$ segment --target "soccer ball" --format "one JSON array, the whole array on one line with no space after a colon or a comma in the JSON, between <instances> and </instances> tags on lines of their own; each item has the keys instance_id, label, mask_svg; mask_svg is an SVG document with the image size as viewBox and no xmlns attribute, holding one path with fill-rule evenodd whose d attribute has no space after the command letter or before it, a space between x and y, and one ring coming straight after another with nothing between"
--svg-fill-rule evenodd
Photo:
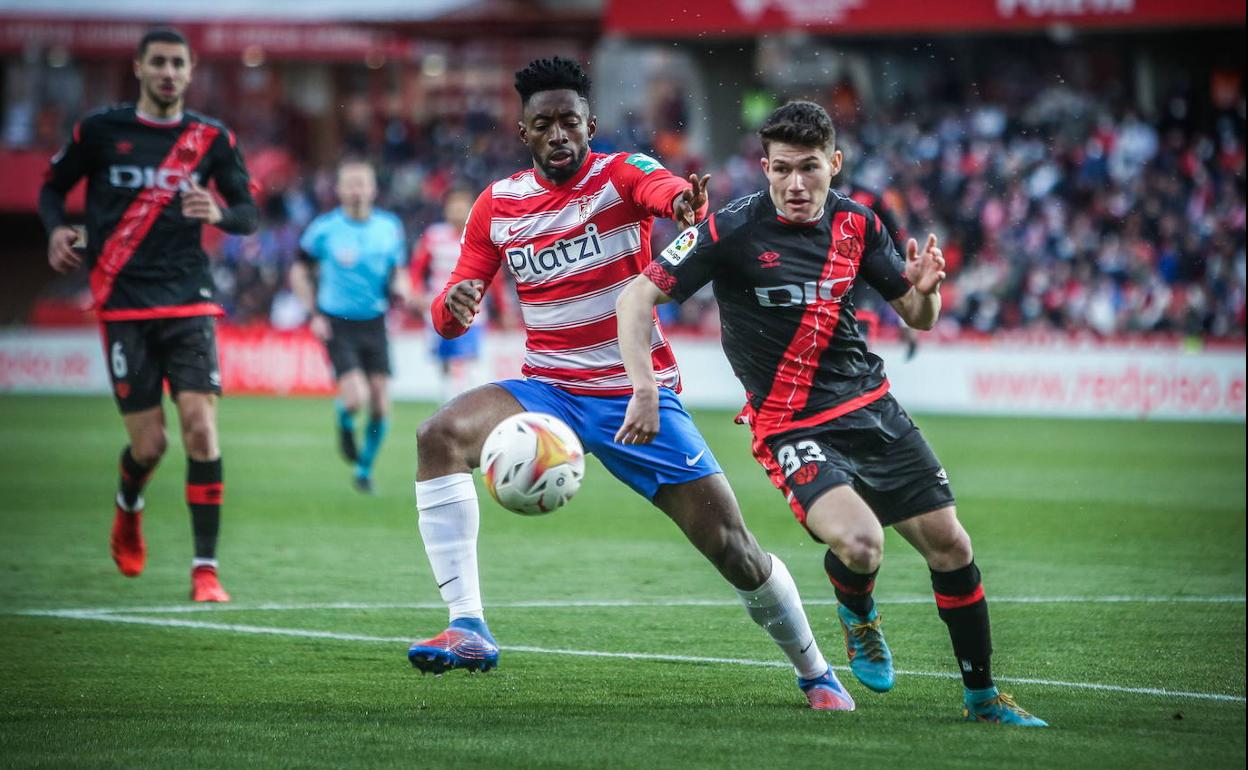
<instances>
[{"instance_id":1,"label":"soccer ball","mask_svg":"<svg viewBox=\"0 0 1248 770\"><path fill-rule=\"evenodd\" d=\"M584 474L584 451L579 440L570 427L556 417L539 412L524 412L504 419L490 433L483 446L480 464L487 489L498 503L514 512L529 515L549 513L565 504L578 490Z\"/></svg>"}]
</instances>

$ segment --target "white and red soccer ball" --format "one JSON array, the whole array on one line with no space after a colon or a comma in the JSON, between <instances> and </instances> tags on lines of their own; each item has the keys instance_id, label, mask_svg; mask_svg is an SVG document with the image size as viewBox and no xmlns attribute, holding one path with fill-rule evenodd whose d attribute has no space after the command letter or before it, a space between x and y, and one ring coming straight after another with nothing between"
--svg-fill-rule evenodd
<instances>
[{"instance_id":1,"label":"white and red soccer ball","mask_svg":"<svg viewBox=\"0 0 1248 770\"><path fill-rule=\"evenodd\" d=\"M578 490L584 475L584 451L578 438L568 425L552 415L535 412L524 412L504 419L490 433L483 446L480 465L487 489L502 506L514 512L529 515L548 513L565 504Z\"/></svg>"}]
</instances>

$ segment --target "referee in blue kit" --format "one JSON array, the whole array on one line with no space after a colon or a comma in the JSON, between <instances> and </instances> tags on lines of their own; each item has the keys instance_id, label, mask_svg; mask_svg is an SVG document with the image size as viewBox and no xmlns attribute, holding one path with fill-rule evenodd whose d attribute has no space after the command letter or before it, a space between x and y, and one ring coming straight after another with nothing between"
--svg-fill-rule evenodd
<instances>
[{"instance_id":1,"label":"referee in blue kit","mask_svg":"<svg viewBox=\"0 0 1248 770\"><path fill-rule=\"evenodd\" d=\"M404 266L407 250L403 226L396 215L373 207L378 192L374 169L367 161L343 160L337 168L336 192L341 206L312 220L300 239L300 258L291 269L291 287L310 314L312 332L325 343L337 382L338 394L336 405L339 447L346 460L354 464L354 486L363 493L373 492L372 467L388 429L388 379L391 371L384 315L392 298L410 311L415 306ZM355 416L367 403L369 414L362 447L357 448Z\"/></svg>"}]
</instances>

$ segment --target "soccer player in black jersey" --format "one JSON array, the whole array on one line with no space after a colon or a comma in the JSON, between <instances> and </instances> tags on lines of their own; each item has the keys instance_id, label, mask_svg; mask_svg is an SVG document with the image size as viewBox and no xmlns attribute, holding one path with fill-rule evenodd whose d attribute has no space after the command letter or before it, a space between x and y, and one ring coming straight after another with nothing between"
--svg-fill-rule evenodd
<instances>
[{"instance_id":1,"label":"soccer player in black jersey","mask_svg":"<svg viewBox=\"0 0 1248 770\"><path fill-rule=\"evenodd\" d=\"M893 687L894 671L872 595L884 543L882 525L893 527L926 558L940 616L948 628L965 685L964 710L967 720L1045 726L996 689L990 671L991 642L987 607L969 536L958 521L946 472L914 423L890 394L881 359L869 352L859 332L849 292L858 279L871 283L911 327L930 330L939 314L944 261L933 234L922 250L910 239L903 263L879 218L869 208L829 190L841 163L831 120L821 106L797 101L777 109L760 128L768 189L734 201L676 238L617 299L620 346L634 392L616 441L648 443L661 429L647 335L656 303L682 301L710 281L720 308L723 348L748 397L740 419L752 427L754 454L812 536L828 546L824 566L836 592L852 672L866 686L881 693Z\"/></svg>"},{"instance_id":2,"label":"soccer player in black jersey","mask_svg":"<svg viewBox=\"0 0 1248 770\"><path fill-rule=\"evenodd\" d=\"M67 145L54 157L40 195L39 212L49 233L48 262L61 273L88 265L91 291L100 322L113 389L130 441L120 456L120 476L111 541L112 556L123 575L136 576L145 568L146 549L141 530L143 487L168 446L161 400L165 381L177 407L187 459L186 494L194 538L191 598L195 601L229 601L217 575L216 548L224 486L216 420L216 401L221 392L214 323L221 310L213 301L213 284L200 233L205 222L231 233L254 233L258 217L247 174L233 134L218 121L184 110L184 93L191 80L193 61L185 37L173 30L154 30L142 37L133 68L140 87L139 101L94 112L77 124ZM64 203L66 194L83 176L87 178L86 241L79 252L77 231L68 225ZM206 187L211 178L229 207L223 209Z\"/></svg>"}]
</instances>

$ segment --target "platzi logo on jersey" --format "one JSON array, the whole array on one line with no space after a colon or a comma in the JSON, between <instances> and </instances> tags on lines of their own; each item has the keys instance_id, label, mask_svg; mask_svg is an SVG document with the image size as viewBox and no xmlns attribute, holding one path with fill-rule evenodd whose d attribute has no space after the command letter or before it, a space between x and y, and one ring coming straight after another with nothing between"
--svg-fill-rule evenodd
<instances>
[{"instance_id":1,"label":"platzi logo on jersey","mask_svg":"<svg viewBox=\"0 0 1248 770\"><path fill-rule=\"evenodd\" d=\"M636 167L644 173L649 174L664 167L658 161L642 153L634 153L627 158L625 162Z\"/></svg>"},{"instance_id":2,"label":"platzi logo on jersey","mask_svg":"<svg viewBox=\"0 0 1248 770\"><path fill-rule=\"evenodd\" d=\"M531 244L527 244L521 248L512 248L505 251L509 268L519 281L532 281L559 272L578 263L597 259L603 252L596 225L591 223L586 228L584 233L575 237L561 239L540 250L535 250Z\"/></svg>"},{"instance_id":3,"label":"platzi logo on jersey","mask_svg":"<svg viewBox=\"0 0 1248 770\"><path fill-rule=\"evenodd\" d=\"M698 232L696 227L690 227L681 233L678 238L663 250L660 255L668 263L673 266L679 265L692 251L698 241Z\"/></svg>"},{"instance_id":4,"label":"platzi logo on jersey","mask_svg":"<svg viewBox=\"0 0 1248 770\"><path fill-rule=\"evenodd\" d=\"M200 179L198 172L194 172L188 176L176 169L145 167L134 165L114 165L109 167L109 181L112 186L128 189L137 189L144 188L186 192L191 190L191 181L199 185Z\"/></svg>"},{"instance_id":5,"label":"platzi logo on jersey","mask_svg":"<svg viewBox=\"0 0 1248 770\"><path fill-rule=\"evenodd\" d=\"M801 284L789 284L767 287L755 287L755 293L759 304L764 307L786 307L815 304L819 302L840 302L852 283L853 276L826 279L819 281L808 281Z\"/></svg>"}]
</instances>

